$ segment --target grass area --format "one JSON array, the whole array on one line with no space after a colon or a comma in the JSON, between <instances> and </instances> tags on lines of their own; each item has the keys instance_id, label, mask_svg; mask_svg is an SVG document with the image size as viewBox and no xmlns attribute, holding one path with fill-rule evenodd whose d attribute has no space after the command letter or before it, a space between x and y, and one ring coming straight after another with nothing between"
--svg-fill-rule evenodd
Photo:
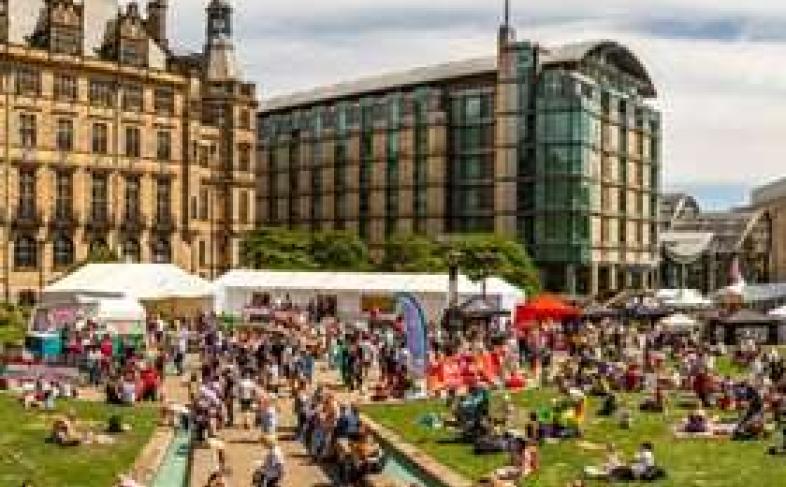
<instances>
[{"instance_id":1,"label":"grass area","mask_svg":"<svg viewBox=\"0 0 786 487\"><path fill-rule=\"evenodd\" d=\"M107 487L113 484L118 474L127 471L149 439L156 425L157 411L150 407L121 408L81 401L59 401L58 411L45 413L40 411L25 412L15 398L0 394L0 486L17 487L26 479L35 487ZM53 417L74 410L77 414L80 430L103 431L110 416L117 414L123 418L123 422L133 426L131 431L114 437L116 442L111 445L94 445L63 448L46 442Z\"/></svg>"},{"instance_id":2,"label":"grass area","mask_svg":"<svg viewBox=\"0 0 786 487\"><path fill-rule=\"evenodd\" d=\"M659 482L645 484L629 483L628 486L687 487L741 487L745 486L774 487L782 485L786 476L786 460L765 455L768 442L733 442L729 440L676 440L671 433L671 427L686 415L686 411L673 408L667 416L635 413L632 430L620 430L615 421L593 416L599 405L596 400L591 400L583 441L601 446L612 441L629 459L642 441L653 441L658 463L668 471L668 479ZM507 456L502 454L479 456L473 454L471 445L443 443L455 436L450 430L430 430L417 424L418 418L429 412L446 413L443 402L429 401L397 405L368 406L364 411L374 420L399 434L407 441L469 479L477 480L506 464ZM603 462L603 451L582 449L576 439L555 444L547 444L541 448L541 471L537 477L525 481L524 486L551 487L563 487L569 482L580 478L585 465L597 465ZM514 396L514 402L523 410L517 415L522 423L526 418L524 411L550 405L555 393L548 391L529 391ZM640 396L631 395L619 398L630 409L636 411ZM589 482L590 486L605 485L605 482Z\"/></svg>"}]
</instances>

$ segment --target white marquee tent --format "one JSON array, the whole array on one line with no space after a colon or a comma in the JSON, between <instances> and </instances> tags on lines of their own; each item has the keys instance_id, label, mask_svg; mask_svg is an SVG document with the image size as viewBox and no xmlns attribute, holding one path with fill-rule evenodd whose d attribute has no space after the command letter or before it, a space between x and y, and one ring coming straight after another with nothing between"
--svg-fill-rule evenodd
<instances>
[{"instance_id":1,"label":"white marquee tent","mask_svg":"<svg viewBox=\"0 0 786 487\"><path fill-rule=\"evenodd\" d=\"M44 289L42 296L42 303L70 301L87 298L130 298L141 302L180 299L209 299L213 296L210 283L171 264L153 264L113 263L111 264L88 264Z\"/></svg>"},{"instance_id":2,"label":"white marquee tent","mask_svg":"<svg viewBox=\"0 0 786 487\"><path fill-rule=\"evenodd\" d=\"M336 296L339 316L356 319L362 315L362 297L391 297L398 293L407 292L419 298L429 319L436 319L445 306L449 283L448 274L364 273L340 272L306 272L233 270L213 282L216 312L237 316L241 315L255 293L268 293L274 298L288 294L295 304L305 305L317 295ZM490 277L487 281L487 297L499 303L503 309L510 310L525 297L522 291L501 279ZM461 302L482 295L481 283L472 282L468 277L460 275L458 281L458 295Z\"/></svg>"}]
</instances>

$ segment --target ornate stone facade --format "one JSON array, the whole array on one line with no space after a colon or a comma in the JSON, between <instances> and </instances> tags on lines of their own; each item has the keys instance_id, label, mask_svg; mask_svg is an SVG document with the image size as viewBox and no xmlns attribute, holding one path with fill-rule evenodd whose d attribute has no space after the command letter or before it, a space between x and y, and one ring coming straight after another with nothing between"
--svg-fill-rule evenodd
<instances>
[{"instance_id":1,"label":"ornate stone facade","mask_svg":"<svg viewBox=\"0 0 786 487\"><path fill-rule=\"evenodd\" d=\"M145 17L135 2L121 9L114 0L0 0L0 201L0 299L32 302L40 289L88 257L92 249L143 262L168 261L209 278L237 265L240 236L254 225L257 90L253 84L243 82L233 55L231 23L232 9L226 0L211 0L207 8L207 38L203 51L184 55L172 52L166 31L167 0L149 0Z\"/></svg>"}]
</instances>

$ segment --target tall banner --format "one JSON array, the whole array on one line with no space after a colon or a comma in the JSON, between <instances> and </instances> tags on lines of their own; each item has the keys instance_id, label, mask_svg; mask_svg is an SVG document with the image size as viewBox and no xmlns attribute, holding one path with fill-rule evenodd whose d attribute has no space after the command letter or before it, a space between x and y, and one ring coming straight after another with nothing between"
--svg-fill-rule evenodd
<instances>
[{"instance_id":1,"label":"tall banner","mask_svg":"<svg viewBox=\"0 0 786 487\"><path fill-rule=\"evenodd\" d=\"M427 337L427 321L421 305L415 296L407 293L398 294L396 300L399 315L403 318L408 350L410 354L412 378L415 382L422 381L426 376L428 346Z\"/></svg>"}]
</instances>

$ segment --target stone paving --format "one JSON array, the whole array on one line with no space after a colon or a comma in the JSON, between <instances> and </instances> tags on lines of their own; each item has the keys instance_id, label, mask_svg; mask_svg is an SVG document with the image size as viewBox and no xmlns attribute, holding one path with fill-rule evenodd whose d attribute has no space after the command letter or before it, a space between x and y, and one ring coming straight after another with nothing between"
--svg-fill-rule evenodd
<instances>
[{"instance_id":1,"label":"stone paving","mask_svg":"<svg viewBox=\"0 0 786 487\"><path fill-rule=\"evenodd\" d=\"M331 479L319 465L313 462L300 442L294 438L296 419L293 414L292 398L283 396L278 402L280 418L279 443L285 456L286 466L282 487L317 487L334 485ZM255 466L263 459L264 450L260 442L260 434L258 428L247 431L239 427L233 427L222 431L219 438L225 442L230 471L229 480L230 487L249 487ZM215 470L216 463L213 451L207 448L198 448L194 451L190 487L204 487L211 472ZM331 374L325 374L319 378L320 383L337 382Z\"/></svg>"}]
</instances>

